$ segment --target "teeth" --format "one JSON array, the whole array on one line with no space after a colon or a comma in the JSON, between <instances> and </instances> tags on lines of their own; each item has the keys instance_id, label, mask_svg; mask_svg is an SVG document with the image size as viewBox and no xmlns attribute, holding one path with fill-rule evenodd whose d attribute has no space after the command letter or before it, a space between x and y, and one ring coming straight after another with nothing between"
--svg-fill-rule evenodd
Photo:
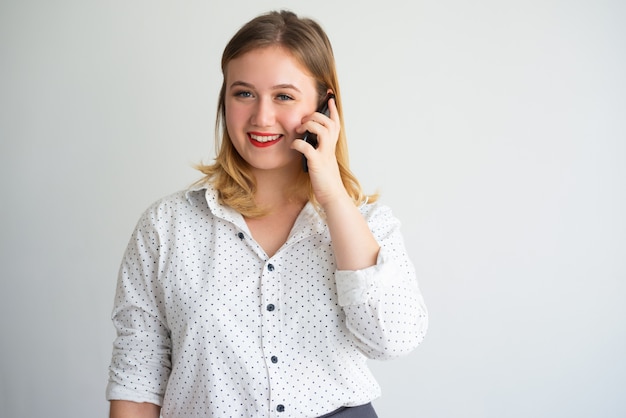
<instances>
[{"instance_id":1,"label":"teeth","mask_svg":"<svg viewBox=\"0 0 626 418\"><path fill-rule=\"evenodd\" d=\"M276 135L262 136L251 134L250 133L250 137L254 140L262 143L274 141L278 139L281 135Z\"/></svg>"}]
</instances>

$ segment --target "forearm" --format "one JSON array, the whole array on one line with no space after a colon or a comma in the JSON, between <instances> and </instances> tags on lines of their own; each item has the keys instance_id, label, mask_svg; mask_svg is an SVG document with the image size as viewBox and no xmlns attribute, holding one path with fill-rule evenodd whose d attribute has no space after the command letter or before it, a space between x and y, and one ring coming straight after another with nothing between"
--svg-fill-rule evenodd
<instances>
[{"instance_id":1,"label":"forearm","mask_svg":"<svg viewBox=\"0 0 626 418\"><path fill-rule=\"evenodd\" d=\"M159 418L160 414L160 406L150 403L142 403L120 400L112 400L110 403L110 418Z\"/></svg>"},{"instance_id":2,"label":"forearm","mask_svg":"<svg viewBox=\"0 0 626 418\"><path fill-rule=\"evenodd\" d=\"M323 206L330 232L338 270L360 270L375 265L378 253L380 248L371 231L365 219L348 195L332 200Z\"/></svg>"},{"instance_id":3,"label":"forearm","mask_svg":"<svg viewBox=\"0 0 626 418\"><path fill-rule=\"evenodd\" d=\"M361 271L339 271L335 273L339 302L346 316L346 326L355 337L355 341L369 358L381 359L392 358L406 354L415 348L423 339L428 326L428 317L426 308L412 267L400 258L394 258L384 245L379 254L376 266Z\"/></svg>"}]
</instances>

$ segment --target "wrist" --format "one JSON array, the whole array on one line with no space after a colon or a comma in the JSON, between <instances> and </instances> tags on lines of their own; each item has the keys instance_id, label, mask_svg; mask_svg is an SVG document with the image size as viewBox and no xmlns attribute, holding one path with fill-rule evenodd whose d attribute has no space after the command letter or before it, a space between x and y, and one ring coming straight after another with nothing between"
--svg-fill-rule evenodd
<instances>
[{"instance_id":1,"label":"wrist","mask_svg":"<svg viewBox=\"0 0 626 418\"><path fill-rule=\"evenodd\" d=\"M335 208L350 206L354 207L354 203L352 199L348 194L346 190L343 187L335 193L330 193L325 195L321 198L322 199L318 198L318 202L324 211L327 213Z\"/></svg>"}]
</instances>

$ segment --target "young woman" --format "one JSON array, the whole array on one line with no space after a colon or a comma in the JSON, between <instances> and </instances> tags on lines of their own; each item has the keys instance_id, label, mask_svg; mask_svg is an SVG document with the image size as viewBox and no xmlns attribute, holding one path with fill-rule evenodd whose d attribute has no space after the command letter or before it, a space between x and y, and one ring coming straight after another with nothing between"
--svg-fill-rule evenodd
<instances>
[{"instance_id":1,"label":"young woman","mask_svg":"<svg viewBox=\"0 0 626 418\"><path fill-rule=\"evenodd\" d=\"M107 394L113 417L321 417L377 417L370 403L381 390L367 367L366 359L387 359L408 353L422 341L427 327L427 315L412 264L407 255L397 221L388 208L365 194L348 166L347 143L343 128L341 98L331 44L318 23L284 11L259 16L242 27L226 46L222 59L223 82L218 105L218 150L214 164L199 167L206 177L189 189L167 197L153 204L139 220L122 262L112 318L118 333L113 350ZM315 111L329 92L335 95L328 102L329 116ZM301 139L307 130L317 136L317 148Z\"/></svg>"}]
</instances>

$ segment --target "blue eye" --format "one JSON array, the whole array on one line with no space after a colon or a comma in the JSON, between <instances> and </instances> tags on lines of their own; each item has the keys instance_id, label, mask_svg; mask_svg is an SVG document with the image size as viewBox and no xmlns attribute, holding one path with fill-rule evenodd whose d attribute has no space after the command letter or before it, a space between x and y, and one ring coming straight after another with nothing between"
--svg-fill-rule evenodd
<instances>
[{"instance_id":1,"label":"blue eye","mask_svg":"<svg viewBox=\"0 0 626 418\"><path fill-rule=\"evenodd\" d=\"M280 94L276 96L279 101L287 101L292 100L294 99L290 96L286 94Z\"/></svg>"},{"instance_id":2,"label":"blue eye","mask_svg":"<svg viewBox=\"0 0 626 418\"><path fill-rule=\"evenodd\" d=\"M248 98L253 96L251 92L249 91L241 90L243 91L238 91L233 94L237 97Z\"/></svg>"}]
</instances>

